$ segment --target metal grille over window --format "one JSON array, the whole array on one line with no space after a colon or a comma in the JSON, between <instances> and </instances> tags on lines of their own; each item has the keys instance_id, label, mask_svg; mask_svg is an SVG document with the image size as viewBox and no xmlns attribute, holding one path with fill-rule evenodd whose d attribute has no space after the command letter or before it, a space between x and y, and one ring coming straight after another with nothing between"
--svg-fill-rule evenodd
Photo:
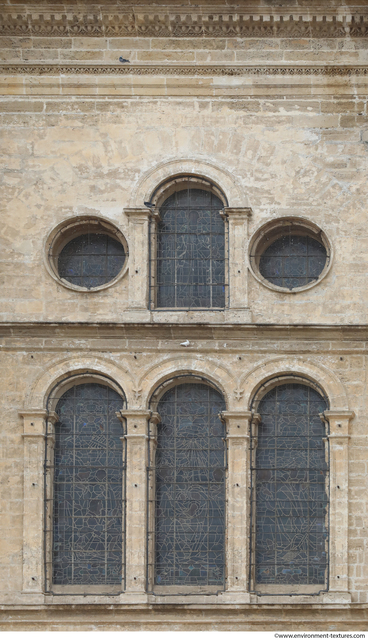
<instances>
[{"instance_id":1,"label":"metal grille over window","mask_svg":"<svg viewBox=\"0 0 368 640\"><path fill-rule=\"evenodd\" d=\"M303 235L295 235L289 234L281 237L274 241L262 254L259 261L259 270L262 276L272 284L289 289L297 288L308 284L318 279L325 266L327 257L326 248L316 239Z\"/></svg>"},{"instance_id":2,"label":"metal grille over window","mask_svg":"<svg viewBox=\"0 0 368 640\"><path fill-rule=\"evenodd\" d=\"M225 277L225 223L219 212L224 206L220 199L210 191L186 188L171 195L164 203L160 210L161 221L158 225L157 236L157 259L155 297L157 307L198 308L223 308L227 297Z\"/></svg>"},{"instance_id":3,"label":"metal grille over window","mask_svg":"<svg viewBox=\"0 0 368 640\"><path fill-rule=\"evenodd\" d=\"M317 585L325 585L328 565L328 462L325 426L319 415L328 407L324 398L314 389L302 384L283 384L272 389L259 403L258 410L261 417L261 424L252 426L251 448L252 452L252 547L251 574L253 586L270 585Z\"/></svg>"},{"instance_id":4,"label":"metal grille over window","mask_svg":"<svg viewBox=\"0 0 368 640\"><path fill-rule=\"evenodd\" d=\"M219 392L204 384L181 384L167 391L159 403L158 410L162 420L158 427L158 432L155 473L156 485L155 530L155 560L154 581L156 585L166 586L175 585L190 588L212 585L223 589L225 564L225 467L224 426L218 415L226 406Z\"/></svg>"},{"instance_id":5,"label":"metal grille over window","mask_svg":"<svg viewBox=\"0 0 368 640\"><path fill-rule=\"evenodd\" d=\"M111 281L120 273L125 261L125 251L123 245L116 239L106 234L88 233L79 236L70 241L66 245L61 251L58 258L58 269L60 277L75 285L89 289L95 288Z\"/></svg>"},{"instance_id":6,"label":"metal grille over window","mask_svg":"<svg viewBox=\"0 0 368 640\"><path fill-rule=\"evenodd\" d=\"M106 386L94 383L73 386L59 400L56 409L60 421L55 427L52 564L52 581L54 585L116 585L122 583L123 569L123 485L125 464L123 458L123 427L115 413L123 408L124 402L117 392Z\"/></svg>"}]
</instances>

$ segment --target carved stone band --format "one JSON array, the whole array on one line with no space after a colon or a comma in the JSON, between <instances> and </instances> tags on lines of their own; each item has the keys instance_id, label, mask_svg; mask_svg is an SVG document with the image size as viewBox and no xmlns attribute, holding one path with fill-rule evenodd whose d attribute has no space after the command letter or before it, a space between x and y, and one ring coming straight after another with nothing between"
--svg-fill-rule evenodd
<instances>
[{"instance_id":1,"label":"carved stone band","mask_svg":"<svg viewBox=\"0 0 368 640\"><path fill-rule=\"evenodd\" d=\"M0 75L25 75L48 76L71 75L117 75L126 76L137 75L166 76L368 76L368 66L315 66L265 66L221 65L205 65L201 66L193 65L137 65L133 64L129 66L103 65L63 65L21 64L0 65Z\"/></svg>"}]
</instances>

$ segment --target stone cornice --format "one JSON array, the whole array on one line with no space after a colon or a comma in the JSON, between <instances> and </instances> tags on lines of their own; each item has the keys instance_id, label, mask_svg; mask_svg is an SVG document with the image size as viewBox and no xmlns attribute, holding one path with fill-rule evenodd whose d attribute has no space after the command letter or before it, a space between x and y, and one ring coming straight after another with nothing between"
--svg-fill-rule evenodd
<instances>
[{"instance_id":1,"label":"stone cornice","mask_svg":"<svg viewBox=\"0 0 368 640\"><path fill-rule=\"evenodd\" d=\"M131 338L146 339L151 342L154 338L177 341L179 347L183 336L183 325L166 323L158 324L150 323L126 323L40 322L9 323L0 322L1 351L23 348L24 344L33 345L31 349L44 351L59 349L58 340L65 351L64 338L78 341L76 348L80 350L91 350L91 343L80 347L79 338L112 340L110 349L114 347L114 343L119 339L125 340ZM361 353L362 349L367 350L368 338L368 325L344 326L301 324L292 325L270 324L255 324L237 325L221 324L208 326L194 321L192 325L186 325L185 330L190 339L220 340L231 339L241 341L240 348L244 349L251 345L251 341L270 338L290 344L291 338L297 341L297 354L310 349L309 345L312 341L315 349L315 341L326 342L327 350L337 349L343 353L351 350ZM45 347L44 338L53 338L53 343ZM349 345L349 341L360 342L359 347ZM239 345L229 346L225 349L239 349ZM121 349L120 343L116 348ZM248 341L245 346L244 340Z\"/></svg>"},{"instance_id":2,"label":"stone cornice","mask_svg":"<svg viewBox=\"0 0 368 640\"><path fill-rule=\"evenodd\" d=\"M309 11L299 7L265 7L249 6L233 8L224 6L210 7L180 6L124 5L107 6L89 5L85 2L75 6L65 3L47 7L20 5L2 7L0 17L0 35L8 36L65 37L160 37L191 38L203 37L280 38L321 38L368 37L368 7L357 6L332 8L313 8Z\"/></svg>"},{"instance_id":3,"label":"stone cornice","mask_svg":"<svg viewBox=\"0 0 368 640\"><path fill-rule=\"evenodd\" d=\"M362 76L368 76L368 67L364 66L312 65L313 66L303 65L298 66L292 65L273 66L215 65L144 65L133 64L128 66L104 65L60 65L38 64L5 64L0 66L0 75L19 75L44 76L93 75L98 76L102 75L139 76L258 76Z\"/></svg>"}]
</instances>

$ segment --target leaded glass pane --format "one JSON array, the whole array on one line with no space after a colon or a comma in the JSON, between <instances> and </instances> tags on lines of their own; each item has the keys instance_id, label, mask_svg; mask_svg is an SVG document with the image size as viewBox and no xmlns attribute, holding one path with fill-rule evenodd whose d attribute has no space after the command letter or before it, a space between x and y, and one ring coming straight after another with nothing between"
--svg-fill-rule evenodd
<instances>
[{"instance_id":1,"label":"leaded glass pane","mask_svg":"<svg viewBox=\"0 0 368 640\"><path fill-rule=\"evenodd\" d=\"M58 262L58 269L60 277L76 285L90 289L104 284L114 279L120 273L125 261L125 253L123 245L116 239L104 234L88 233L77 237L70 241L62 250L59 255Z\"/></svg>"},{"instance_id":2,"label":"leaded glass pane","mask_svg":"<svg viewBox=\"0 0 368 640\"><path fill-rule=\"evenodd\" d=\"M259 265L259 270L262 276L275 285L289 289L300 287L318 279L318 278L325 266L327 255L326 250L322 243L311 237L294 235L290 234L277 239L266 249L260 258Z\"/></svg>"},{"instance_id":3,"label":"leaded glass pane","mask_svg":"<svg viewBox=\"0 0 368 640\"><path fill-rule=\"evenodd\" d=\"M122 444L123 428L115 413L123 408L123 400L113 389L99 384L89 383L72 387L59 400L56 409L60 421L55 426L53 543L52 547L53 565L53 584L58 585L107 585L122 583L122 526L123 506L122 501L123 459Z\"/></svg>"},{"instance_id":4,"label":"leaded glass pane","mask_svg":"<svg viewBox=\"0 0 368 640\"><path fill-rule=\"evenodd\" d=\"M155 583L162 586L169 585L199 586L204 585L222 585L224 580L225 526L225 475L224 426L218 414L225 409L224 399L215 389L203 384L181 384L167 391L157 407L162 420L158 427L158 439L156 455Z\"/></svg>"},{"instance_id":5,"label":"leaded glass pane","mask_svg":"<svg viewBox=\"0 0 368 640\"><path fill-rule=\"evenodd\" d=\"M219 198L212 193L201 189L184 189L173 194L165 201L160 211L161 221L158 226L157 255L157 307L225 307L225 235L224 222L219 213L223 208L223 204Z\"/></svg>"},{"instance_id":6,"label":"leaded glass pane","mask_svg":"<svg viewBox=\"0 0 368 640\"><path fill-rule=\"evenodd\" d=\"M319 414L327 408L326 402L316 390L301 384L283 384L272 389L261 401L258 408L261 419L257 433L252 433L252 472L253 494L252 515L254 526L253 535L252 571L255 584L304 585L321 585L325 584L328 561L327 555L328 515L328 496L327 492L328 470L325 446L325 428Z\"/></svg>"}]
</instances>

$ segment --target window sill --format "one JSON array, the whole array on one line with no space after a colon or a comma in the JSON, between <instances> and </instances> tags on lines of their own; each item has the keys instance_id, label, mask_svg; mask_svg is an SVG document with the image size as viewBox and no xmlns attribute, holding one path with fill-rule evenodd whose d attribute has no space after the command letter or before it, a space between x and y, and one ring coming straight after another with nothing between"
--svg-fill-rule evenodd
<instances>
[{"instance_id":1,"label":"window sill","mask_svg":"<svg viewBox=\"0 0 368 640\"><path fill-rule=\"evenodd\" d=\"M287 594L271 595L270 594L260 595L250 594L250 604L256 604L291 605L296 604L324 604L349 605L351 602L351 594L348 592L324 591L317 595L300 594L286 595Z\"/></svg>"},{"instance_id":2,"label":"window sill","mask_svg":"<svg viewBox=\"0 0 368 640\"><path fill-rule=\"evenodd\" d=\"M126 322L164 324L170 323L175 324L244 324L248 324L252 323L252 318L251 311L247 308L242 309L231 309L217 310L203 309L193 310L157 309L152 311L143 309L131 309L127 310L122 313L122 320Z\"/></svg>"},{"instance_id":3,"label":"window sill","mask_svg":"<svg viewBox=\"0 0 368 640\"><path fill-rule=\"evenodd\" d=\"M318 595L266 595L260 596L248 592L236 591L225 591L217 594L160 595L149 594L142 592L131 593L127 592L114 596L86 594L85 596L79 595L57 595L37 593L32 594L23 592L18 604L71 605L163 605L171 605L198 606L207 605L211 606L252 605L274 605L279 606L292 605L335 606L347 608L351 605L351 594L347 592L324 592ZM10 603L14 604L13 596Z\"/></svg>"}]
</instances>

